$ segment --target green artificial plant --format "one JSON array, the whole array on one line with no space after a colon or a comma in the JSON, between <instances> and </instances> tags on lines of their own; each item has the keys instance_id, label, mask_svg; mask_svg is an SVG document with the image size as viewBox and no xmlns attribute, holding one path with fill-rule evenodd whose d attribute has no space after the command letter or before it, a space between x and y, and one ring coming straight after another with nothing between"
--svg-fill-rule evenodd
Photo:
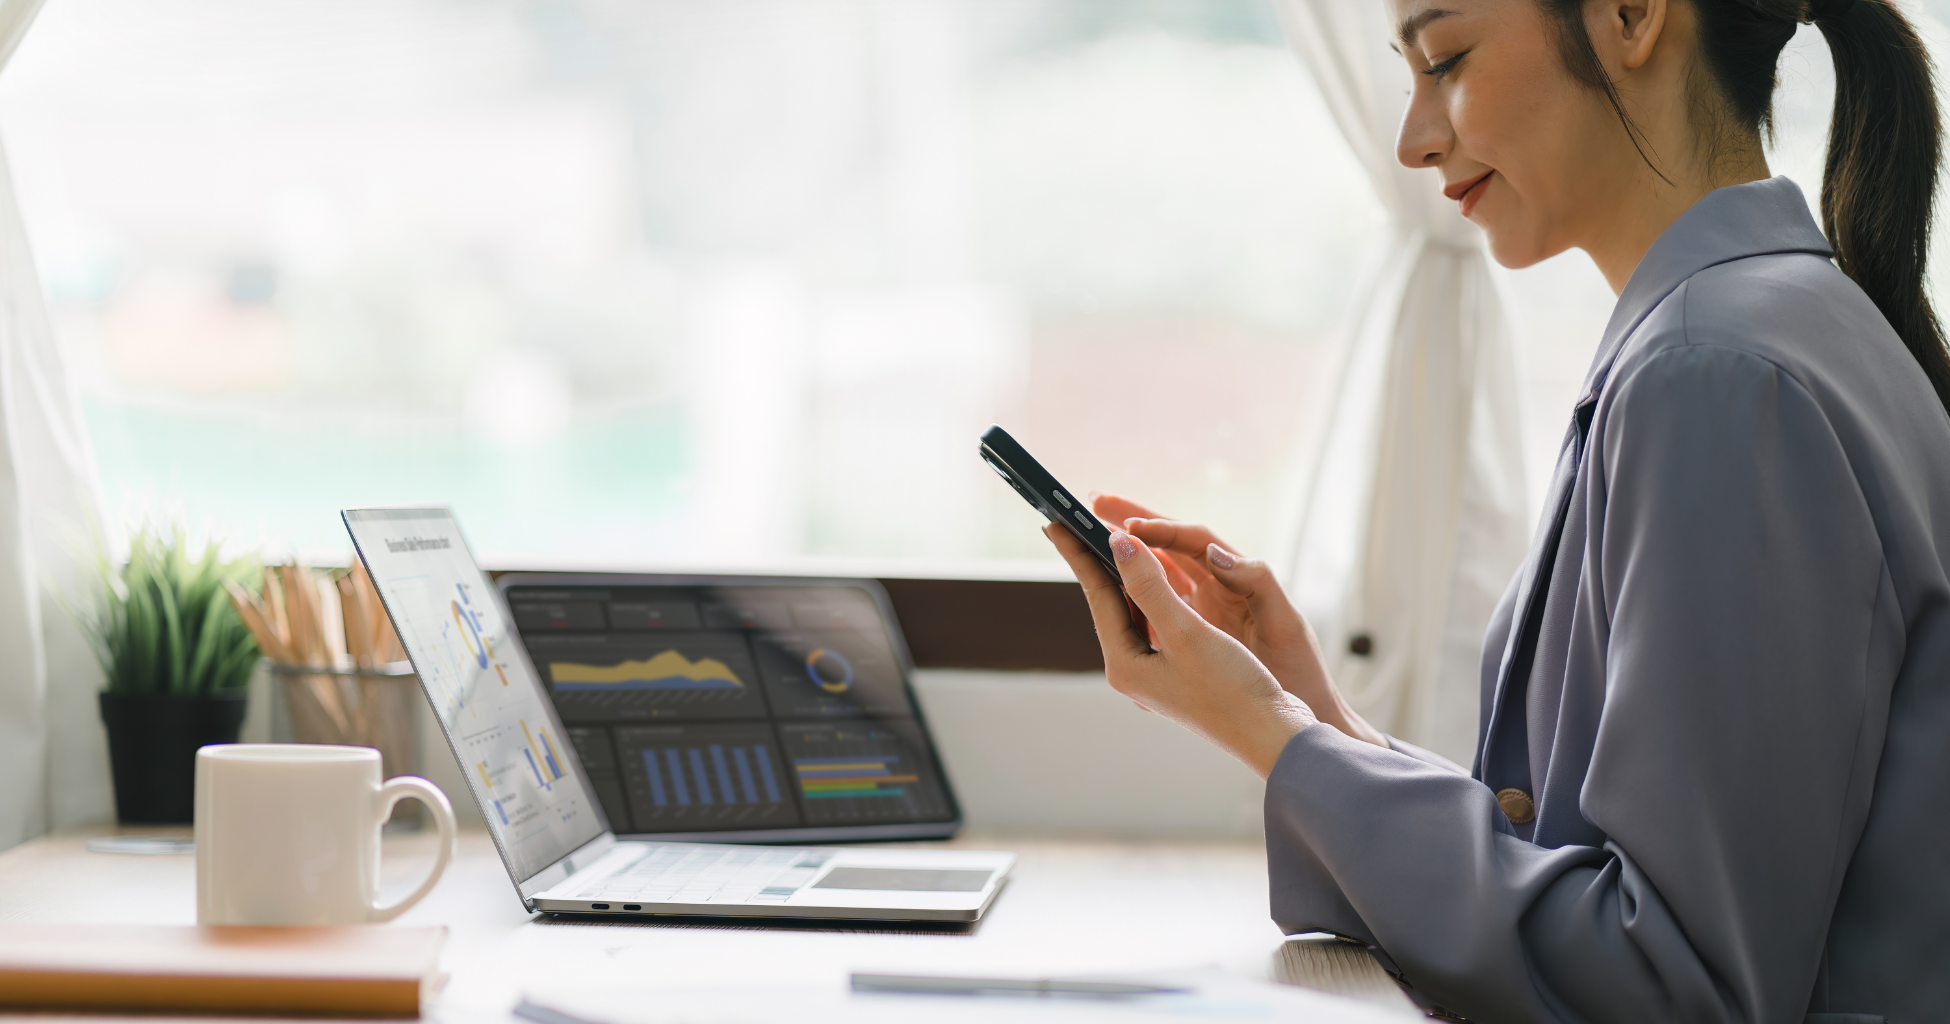
<instances>
[{"instance_id":1,"label":"green artificial plant","mask_svg":"<svg viewBox=\"0 0 1950 1024\"><path fill-rule=\"evenodd\" d=\"M180 525L165 531L146 525L133 534L128 562L118 568L104 552L97 556L100 585L96 607L83 620L105 672L108 692L195 698L246 686L260 657L259 647L234 610L224 585L229 580L254 590L261 576L261 562L253 556L224 560L216 543L206 543L199 556L192 558L188 538Z\"/></svg>"}]
</instances>

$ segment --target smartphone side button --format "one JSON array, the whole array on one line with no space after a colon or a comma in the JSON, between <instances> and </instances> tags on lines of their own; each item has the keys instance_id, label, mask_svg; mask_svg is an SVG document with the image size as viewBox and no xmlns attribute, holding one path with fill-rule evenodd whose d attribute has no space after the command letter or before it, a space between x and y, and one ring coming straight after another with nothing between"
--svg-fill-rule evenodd
<instances>
[{"instance_id":1,"label":"smartphone side button","mask_svg":"<svg viewBox=\"0 0 1950 1024\"><path fill-rule=\"evenodd\" d=\"M1073 509L1073 502L1059 489L1053 489L1051 493L1054 498L1067 510Z\"/></svg>"},{"instance_id":2,"label":"smartphone side button","mask_svg":"<svg viewBox=\"0 0 1950 1024\"><path fill-rule=\"evenodd\" d=\"M1080 510L1073 511L1074 518L1087 530L1093 529L1095 524L1087 515Z\"/></svg>"}]
</instances>

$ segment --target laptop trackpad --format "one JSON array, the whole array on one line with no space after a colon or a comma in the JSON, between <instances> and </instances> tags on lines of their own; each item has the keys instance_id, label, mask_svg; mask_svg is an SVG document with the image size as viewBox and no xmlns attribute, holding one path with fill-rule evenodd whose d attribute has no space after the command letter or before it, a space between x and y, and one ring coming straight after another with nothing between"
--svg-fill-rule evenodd
<instances>
[{"instance_id":1,"label":"laptop trackpad","mask_svg":"<svg viewBox=\"0 0 1950 1024\"><path fill-rule=\"evenodd\" d=\"M993 872L989 870L956 870L835 867L812 888L837 889L959 892L976 892L982 890Z\"/></svg>"}]
</instances>

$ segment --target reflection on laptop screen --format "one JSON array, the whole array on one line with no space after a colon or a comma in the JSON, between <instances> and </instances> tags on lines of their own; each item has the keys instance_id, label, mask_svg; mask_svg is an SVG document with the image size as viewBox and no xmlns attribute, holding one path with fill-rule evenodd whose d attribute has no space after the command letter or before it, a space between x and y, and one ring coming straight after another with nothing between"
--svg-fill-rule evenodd
<instances>
[{"instance_id":1,"label":"reflection on laptop screen","mask_svg":"<svg viewBox=\"0 0 1950 1024\"><path fill-rule=\"evenodd\" d=\"M606 831L561 736L544 689L533 673L499 607L498 595L473 559L451 513L444 509L369 509L344 512L346 524L396 628L513 876L524 881Z\"/></svg>"}]
</instances>

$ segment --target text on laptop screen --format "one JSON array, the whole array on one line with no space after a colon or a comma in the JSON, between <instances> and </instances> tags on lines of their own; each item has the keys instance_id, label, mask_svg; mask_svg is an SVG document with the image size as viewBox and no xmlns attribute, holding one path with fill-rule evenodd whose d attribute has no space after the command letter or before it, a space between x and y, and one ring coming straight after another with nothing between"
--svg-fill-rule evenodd
<instances>
[{"instance_id":1,"label":"text on laptop screen","mask_svg":"<svg viewBox=\"0 0 1950 1024\"><path fill-rule=\"evenodd\" d=\"M541 683L534 676L499 605L497 593L473 559L450 512L436 509L370 509L345 512L346 524L385 603L441 725L446 730L484 815L516 878L525 880L603 833L604 826L572 763Z\"/></svg>"}]
</instances>

